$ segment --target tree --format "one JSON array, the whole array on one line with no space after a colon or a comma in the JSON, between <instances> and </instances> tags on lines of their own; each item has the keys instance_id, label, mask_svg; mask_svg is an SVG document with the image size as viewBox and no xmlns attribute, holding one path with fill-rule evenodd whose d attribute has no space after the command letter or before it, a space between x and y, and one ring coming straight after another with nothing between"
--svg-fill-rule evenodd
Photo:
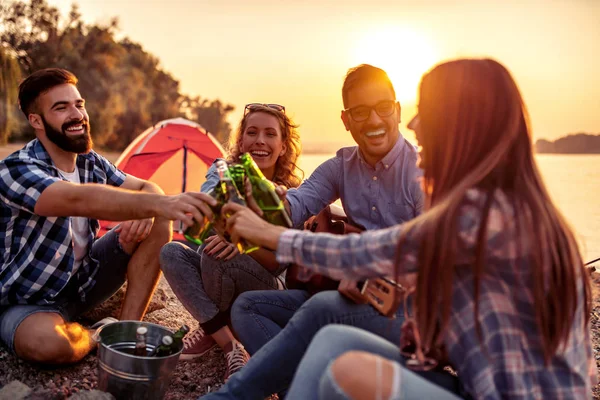
<instances>
[{"instance_id":1,"label":"tree","mask_svg":"<svg viewBox=\"0 0 600 400\"><path fill-rule=\"evenodd\" d=\"M200 100L197 96L194 101L186 102L189 97L180 93L178 81L170 74L162 69L158 59L144 50L141 45L126 38L119 41L115 38L119 28L116 17L104 25L88 25L83 21L77 5L73 5L67 17L62 17L56 8L48 5L47 0L13 0L10 7L0 5L0 44L11 51L24 73L29 74L42 68L55 67L64 68L74 73L79 79L78 87L86 101L86 106L90 117L91 133L96 144L113 149L122 149L149 126L164 119L190 115L223 141L227 139L231 129L225 119L233 107L218 101Z\"/></svg>"},{"instance_id":2,"label":"tree","mask_svg":"<svg viewBox=\"0 0 600 400\"><path fill-rule=\"evenodd\" d=\"M182 112L187 118L196 122L203 126L209 132L213 134L220 143L225 144L231 133L231 127L226 119L229 113L234 110L234 106L229 104L225 104L218 100L201 100L200 97L190 97L186 96L182 99L181 106Z\"/></svg>"},{"instance_id":3,"label":"tree","mask_svg":"<svg viewBox=\"0 0 600 400\"><path fill-rule=\"evenodd\" d=\"M18 93L18 87L21 77L21 73L19 65L15 57L11 56L6 50L0 47L0 145L5 145L12 131L20 125L19 121L17 101Z\"/></svg>"}]
</instances>

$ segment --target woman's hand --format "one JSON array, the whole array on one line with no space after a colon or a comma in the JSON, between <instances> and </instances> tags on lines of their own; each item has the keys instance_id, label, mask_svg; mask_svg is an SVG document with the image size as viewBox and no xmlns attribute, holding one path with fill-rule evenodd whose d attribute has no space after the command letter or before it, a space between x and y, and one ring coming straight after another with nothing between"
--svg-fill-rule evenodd
<instances>
[{"instance_id":1,"label":"woman's hand","mask_svg":"<svg viewBox=\"0 0 600 400\"><path fill-rule=\"evenodd\" d=\"M225 240L218 235L214 235L209 237L205 240L206 245L203 251L205 254L212 256L217 260L221 260L228 261L237 255L240 254L237 246Z\"/></svg>"},{"instance_id":2,"label":"woman's hand","mask_svg":"<svg viewBox=\"0 0 600 400\"><path fill-rule=\"evenodd\" d=\"M226 230L230 235L232 243L237 243L242 238L252 243L265 248L276 250L280 235L287 229L273 225L267 222L260 217L253 211L247 207L232 203L227 203L221 211L228 215L226 226Z\"/></svg>"}]
</instances>

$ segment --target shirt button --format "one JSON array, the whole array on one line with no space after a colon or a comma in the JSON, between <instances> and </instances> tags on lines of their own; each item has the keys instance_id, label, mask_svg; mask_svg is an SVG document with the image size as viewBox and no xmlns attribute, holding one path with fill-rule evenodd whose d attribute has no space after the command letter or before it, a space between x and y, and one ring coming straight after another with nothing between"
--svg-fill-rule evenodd
<instances>
[{"instance_id":1,"label":"shirt button","mask_svg":"<svg viewBox=\"0 0 600 400\"><path fill-rule=\"evenodd\" d=\"M373 176L372 179L375 181L378 179L377 176Z\"/></svg>"},{"instance_id":2,"label":"shirt button","mask_svg":"<svg viewBox=\"0 0 600 400\"><path fill-rule=\"evenodd\" d=\"M387 163L385 166L385 169L388 169L389 167L389 166Z\"/></svg>"},{"instance_id":3,"label":"shirt button","mask_svg":"<svg viewBox=\"0 0 600 400\"><path fill-rule=\"evenodd\" d=\"M372 208L373 211L376 211L377 209L374 205Z\"/></svg>"}]
</instances>

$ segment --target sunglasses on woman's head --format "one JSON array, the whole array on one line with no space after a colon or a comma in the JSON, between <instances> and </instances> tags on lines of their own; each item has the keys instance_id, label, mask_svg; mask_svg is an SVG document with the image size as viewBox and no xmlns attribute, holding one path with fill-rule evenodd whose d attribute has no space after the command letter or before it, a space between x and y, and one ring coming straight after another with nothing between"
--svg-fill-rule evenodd
<instances>
[{"instance_id":1,"label":"sunglasses on woman's head","mask_svg":"<svg viewBox=\"0 0 600 400\"><path fill-rule=\"evenodd\" d=\"M285 113L285 107L281 105L272 103L248 103L250 104L246 104L244 111L244 116L249 112L259 110L265 108L270 108L280 112Z\"/></svg>"}]
</instances>

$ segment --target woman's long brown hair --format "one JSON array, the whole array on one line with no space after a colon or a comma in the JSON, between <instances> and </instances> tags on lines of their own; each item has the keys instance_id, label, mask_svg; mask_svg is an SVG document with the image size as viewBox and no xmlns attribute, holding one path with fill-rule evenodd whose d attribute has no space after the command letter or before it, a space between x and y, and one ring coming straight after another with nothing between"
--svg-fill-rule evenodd
<instances>
[{"instance_id":1,"label":"woman's long brown hair","mask_svg":"<svg viewBox=\"0 0 600 400\"><path fill-rule=\"evenodd\" d=\"M422 148L423 186L425 192L427 213L407 224L408 231L417 224L422 233L418 257L418 272L415 304L417 324L423 339L423 348L431 348L440 345L449 322L458 242L458 212L468 189L478 187L488 196L484 204L472 269L474 280L475 320L480 342L482 338L478 315L479 309L478 301L482 275L486 273L487 221L494 191L499 188L506 194L515 210L517 242L528 243L517 248L528 261L531 269L536 317L546 362L567 341L579 302L577 287L580 279L585 293L585 324L589 322L591 292L588 278L572 231L551 200L534 160L527 114L517 86L510 74L501 64L489 59L477 60L466 59L441 64L425 75L421 81L419 109L420 131L417 137ZM404 238L400 239L398 251L400 255Z\"/></svg>"}]
</instances>

